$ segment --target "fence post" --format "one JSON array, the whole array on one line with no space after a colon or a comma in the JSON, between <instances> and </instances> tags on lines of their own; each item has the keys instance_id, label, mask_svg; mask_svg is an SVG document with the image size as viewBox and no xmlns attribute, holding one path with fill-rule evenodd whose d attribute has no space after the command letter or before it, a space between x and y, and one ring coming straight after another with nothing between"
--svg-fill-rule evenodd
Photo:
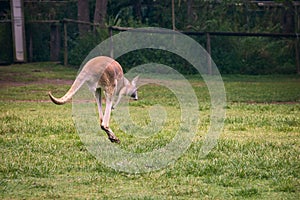
<instances>
[{"instance_id":1,"label":"fence post","mask_svg":"<svg viewBox=\"0 0 300 200\"><path fill-rule=\"evenodd\" d=\"M60 46L60 26L57 24L54 23L50 25L50 60L53 61L57 61L59 60Z\"/></svg>"},{"instance_id":2,"label":"fence post","mask_svg":"<svg viewBox=\"0 0 300 200\"><path fill-rule=\"evenodd\" d=\"M209 55L208 54L207 62L207 66L208 74L211 75L212 75L212 70L211 55L211 43L210 34L208 33L206 33L206 49Z\"/></svg>"},{"instance_id":3,"label":"fence post","mask_svg":"<svg viewBox=\"0 0 300 200\"><path fill-rule=\"evenodd\" d=\"M114 57L113 50L113 38L112 37L113 35L112 30L113 32L112 27L108 27L109 31L110 41L110 57L113 58L114 58L113 55Z\"/></svg>"},{"instance_id":4,"label":"fence post","mask_svg":"<svg viewBox=\"0 0 300 200\"><path fill-rule=\"evenodd\" d=\"M295 52L296 60L297 74L300 75L300 62L299 58L300 60L299 55L300 57L299 52L300 54L299 49L299 38L297 33L297 38L295 40Z\"/></svg>"},{"instance_id":5,"label":"fence post","mask_svg":"<svg viewBox=\"0 0 300 200\"><path fill-rule=\"evenodd\" d=\"M68 64L68 49L67 34L67 23L64 19L63 23L64 29L64 66L67 66Z\"/></svg>"},{"instance_id":6,"label":"fence post","mask_svg":"<svg viewBox=\"0 0 300 200\"><path fill-rule=\"evenodd\" d=\"M33 39L32 28L33 30L32 26L28 26L27 24L27 29L29 33L29 45L28 49L29 53L29 62L32 62L33 60Z\"/></svg>"},{"instance_id":7,"label":"fence post","mask_svg":"<svg viewBox=\"0 0 300 200\"><path fill-rule=\"evenodd\" d=\"M11 7L12 25L11 23L12 29L12 35L14 51L14 61L17 62L25 62L27 61L26 54L26 44L25 31L24 12L24 4L22 0L11 0Z\"/></svg>"}]
</instances>

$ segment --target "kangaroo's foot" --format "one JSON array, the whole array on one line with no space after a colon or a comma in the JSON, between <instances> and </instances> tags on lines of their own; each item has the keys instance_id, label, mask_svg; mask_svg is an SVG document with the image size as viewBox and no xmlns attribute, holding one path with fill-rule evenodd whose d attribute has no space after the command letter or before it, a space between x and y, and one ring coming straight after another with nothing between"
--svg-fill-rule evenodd
<instances>
[{"instance_id":1,"label":"kangaroo's foot","mask_svg":"<svg viewBox=\"0 0 300 200\"><path fill-rule=\"evenodd\" d=\"M107 134L108 135L108 139L113 143L118 143L119 145L120 141L119 139L118 139L110 128L107 128L103 126L101 126L101 129L105 131Z\"/></svg>"},{"instance_id":2,"label":"kangaroo's foot","mask_svg":"<svg viewBox=\"0 0 300 200\"><path fill-rule=\"evenodd\" d=\"M120 142L120 141L116 136L110 137L112 136L108 136L109 140L113 143L115 143L119 144Z\"/></svg>"}]
</instances>

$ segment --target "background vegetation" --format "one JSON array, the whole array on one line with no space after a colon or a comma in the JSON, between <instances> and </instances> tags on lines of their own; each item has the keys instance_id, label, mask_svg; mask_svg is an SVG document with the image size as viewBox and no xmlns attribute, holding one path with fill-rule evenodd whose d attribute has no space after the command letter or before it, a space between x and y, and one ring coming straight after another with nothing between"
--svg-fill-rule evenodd
<instances>
[{"instance_id":1,"label":"background vegetation","mask_svg":"<svg viewBox=\"0 0 300 200\"><path fill-rule=\"evenodd\" d=\"M238 0L215 1L193 0L174 0L175 24L172 23L172 0L166 1L142 0L135 1L129 0L91 0L87 1L79 0L71 1L25 1L25 19L27 23L26 31L27 37L32 33L33 55L30 61L48 61L50 57L49 48L51 23L40 23L49 20L77 19L98 24L98 28L87 25L68 23L68 38L69 64L78 67L86 56L95 46L108 37L107 26L137 27L152 26L180 30L180 31L221 32L279 33L299 33L299 15L296 15L299 8L292 3L298 1L282 0L272 1L262 4L258 1ZM291 74L296 73L295 45L297 45L294 39L253 37L239 37L215 36L212 39L212 57L222 74ZM0 62L12 62L11 34L6 23L0 25L0 44L9 47L1 50ZM163 54L148 52L142 52L147 54L143 62L147 61L168 63L169 58L165 58ZM0 1L0 20L11 19L9 1ZM174 59L173 63L178 63L174 68L183 73L190 74L194 72L183 68L184 63ZM205 47L206 43L203 36L193 38ZM122 64L127 67L134 66L134 62L126 61ZM60 30L63 34L63 27L60 23ZM61 61L63 61L63 55L61 51ZM27 39L27 48L30 45Z\"/></svg>"}]
</instances>

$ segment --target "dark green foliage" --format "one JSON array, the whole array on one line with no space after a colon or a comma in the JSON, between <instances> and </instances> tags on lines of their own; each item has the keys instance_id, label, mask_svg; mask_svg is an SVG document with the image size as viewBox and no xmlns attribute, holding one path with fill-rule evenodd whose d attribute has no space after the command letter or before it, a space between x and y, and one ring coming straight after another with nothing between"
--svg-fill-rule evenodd
<instances>
[{"instance_id":1,"label":"dark green foliage","mask_svg":"<svg viewBox=\"0 0 300 200\"><path fill-rule=\"evenodd\" d=\"M277 0L286 6L260 6L254 1L231 0L223 1L206 1L194 0L190 17L187 13L188 1L175 0L175 24L177 30L207 32L232 32L275 33L285 32L283 17L289 4L282 0ZM211 42L212 58L222 74L291 74L296 73L295 48L295 43L293 39L278 38L246 37L211 36ZM50 1L41 3L26 1L24 10L26 26L27 50L29 57L29 46L30 34L32 41L32 56L28 61L48 61L50 57L50 23L33 23L28 21L40 20L61 20L65 18L77 19L77 3L73 1L54 2ZM138 1L124 0L108 0L106 26L136 27L159 27L172 29L172 10L171 1L142 0ZM78 67L91 50L102 41L108 38L107 30L97 31L97 34L90 32L83 36L79 36L77 24L73 23L67 23L68 63ZM197 71L182 59L167 52L148 49L132 52L119 58L126 70L143 63L156 62L170 66L182 73L190 74ZM9 24L0 23L0 45L5 48L0 49L0 62L12 62L13 56L11 29ZM92 23L95 6L95 1L89 0L91 22ZM202 36L193 36L202 46L206 48L206 39ZM10 19L8 2L6 7L0 8L0 13L6 12L5 18ZM61 22L61 51L63 51L63 26ZM137 13L136 2L140 2L140 13ZM287 27L298 32L299 27ZM61 61L63 61L63 52L61 52Z\"/></svg>"},{"instance_id":2,"label":"dark green foliage","mask_svg":"<svg viewBox=\"0 0 300 200\"><path fill-rule=\"evenodd\" d=\"M11 45L13 41L12 40L11 26L9 23L5 24L3 22L0 27L0 64L3 63L8 63L12 62L13 58L13 52L12 45Z\"/></svg>"},{"instance_id":3,"label":"dark green foliage","mask_svg":"<svg viewBox=\"0 0 300 200\"><path fill-rule=\"evenodd\" d=\"M74 38L69 38L69 57L69 64L70 64L77 67L75 68L78 68L89 53L92 50L102 41L108 38L108 31L105 29L97 29L97 31L93 32L86 33L85 35L78 37Z\"/></svg>"},{"instance_id":4,"label":"dark green foliage","mask_svg":"<svg viewBox=\"0 0 300 200\"><path fill-rule=\"evenodd\" d=\"M219 69L221 73L238 74L250 74L254 75L261 74L291 74L296 72L296 68L294 48L294 44L293 40L287 40L271 38L253 37L233 37L220 36L212 38L212 57Z\"/></svg>"},{"instance_id":5,"label":"dark green foliage","mask_svg":"<svg viewBox=\"0 0 300 200\"><path fill-rule=\"evenodd\" d=\"M26 42L28 54L29 54L30 36L31 34L32 46L32 57L29 61L33 62L42 61L49 61L50 59L50 40L49 42L50 36L50 26L47 24L33 23L26 25L26 31L25 29L26 36L28 39Z\"/></svg>"},{"instance_id":6,"label":"dark green foliage","mask_svg":"<svg viewBox=\"0 0 300 200\"><path fill-rule=\"evenodd\" d=\"M212 58L216 64L220 72L224 74L237 73L241 73L241 69L239 68L243 67L242 62L243 58L239 54L239 45L236 39L237 38L229 37L225 37L215 36L211 38L212 54Z\"/></svg>"},{"instance_id":7,"label":"dark green foliage","mask_svg":"<svg viewBox=\"0 0 300 200\"><path fill-rule=\"evenodd\" d=\"M130 52L124 55L117 59L122 65L124 69L124 71L127 71L131 68L140 65L150 63L157 63L165 65L171 67L179 72L183 74L192 74L197 73L196 69L189 63L185 60L179 56L173 53L166 51L155 49L141 49L143 50L138 50Z\"/></svg>"}]
</instances>

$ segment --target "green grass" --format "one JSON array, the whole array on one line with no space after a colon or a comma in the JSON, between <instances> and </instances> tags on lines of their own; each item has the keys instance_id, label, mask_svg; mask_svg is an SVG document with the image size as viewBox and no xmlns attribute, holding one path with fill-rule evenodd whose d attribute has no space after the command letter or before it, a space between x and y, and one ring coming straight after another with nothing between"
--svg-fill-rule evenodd
<instances>
[{"instance_id":1,"label":"green grass","mask_svg":"<svg viewBox=\"0 0 300 200\"><path fill-rule=\"evenodd\" d=\"M71 80L75 77L77 72L71 68L67 68L57 64L48 62L50 63L45 63L23 64L7 66L0 67L0 84L1 82L0 91L0 99L11 100L46 100L48 91L58 92L63 93L67 90L69 86L65 84L58 87L53 84L49 83L50 79L54 83L59 80ZM48 82L48 84L44 84Z\"/></svg>"},{"instance_id":2,"label":"green grass","mask_svg":"<svg viewBox=\"0 0 300 200\"><path fill-rule=\"evenodd\" d=\"M254 76L228 75L223 77L225 83L227 98L228 101L233 102L259 103L282 102L300 102L300 79L299 75L276 75Z\"/></svg>"},{"instance_id":3,"label":"green grass","mask_svg":"<svg viewBox=\"0 0 300 200\"><path fill-rule=\"evenodd\" d=\"M16 65L0 68L0 81L10 81L0 87L0 145L1 149L0 162L0 199L7 199L170 199L299 199L300 191L300 100L300 76L224 76L227 98L227 105L225 125L217 145L204 159L199 157L202 143L210 122L210 108L208 92L203 81L194 76L188 77L199 100L200 123L195 137L190 147L176 162L161 170L142 174L130 174L119 172L107 167L89 153L77 134L72 117L72 104L57 106L48 101L47 92L51 90L60 96L69 88L68 84L57 85L43 80L67 79L73 80L77 71L51 63L35 63L37 64ZM164 128L157 134L145 138L141 138L122 132L113 118L111 126L122 142L119 147L127 151L146 152L159 148L171 141L178 127L180 112L176 98L164 88L156 85L148 85L139 88L140 101L129 103L133 121L141 126L145 126L151 122L147 111L157 104L162 106L168 115ZM106 137L104 131L99 137Z\"/></svg>"}]
</instances>

